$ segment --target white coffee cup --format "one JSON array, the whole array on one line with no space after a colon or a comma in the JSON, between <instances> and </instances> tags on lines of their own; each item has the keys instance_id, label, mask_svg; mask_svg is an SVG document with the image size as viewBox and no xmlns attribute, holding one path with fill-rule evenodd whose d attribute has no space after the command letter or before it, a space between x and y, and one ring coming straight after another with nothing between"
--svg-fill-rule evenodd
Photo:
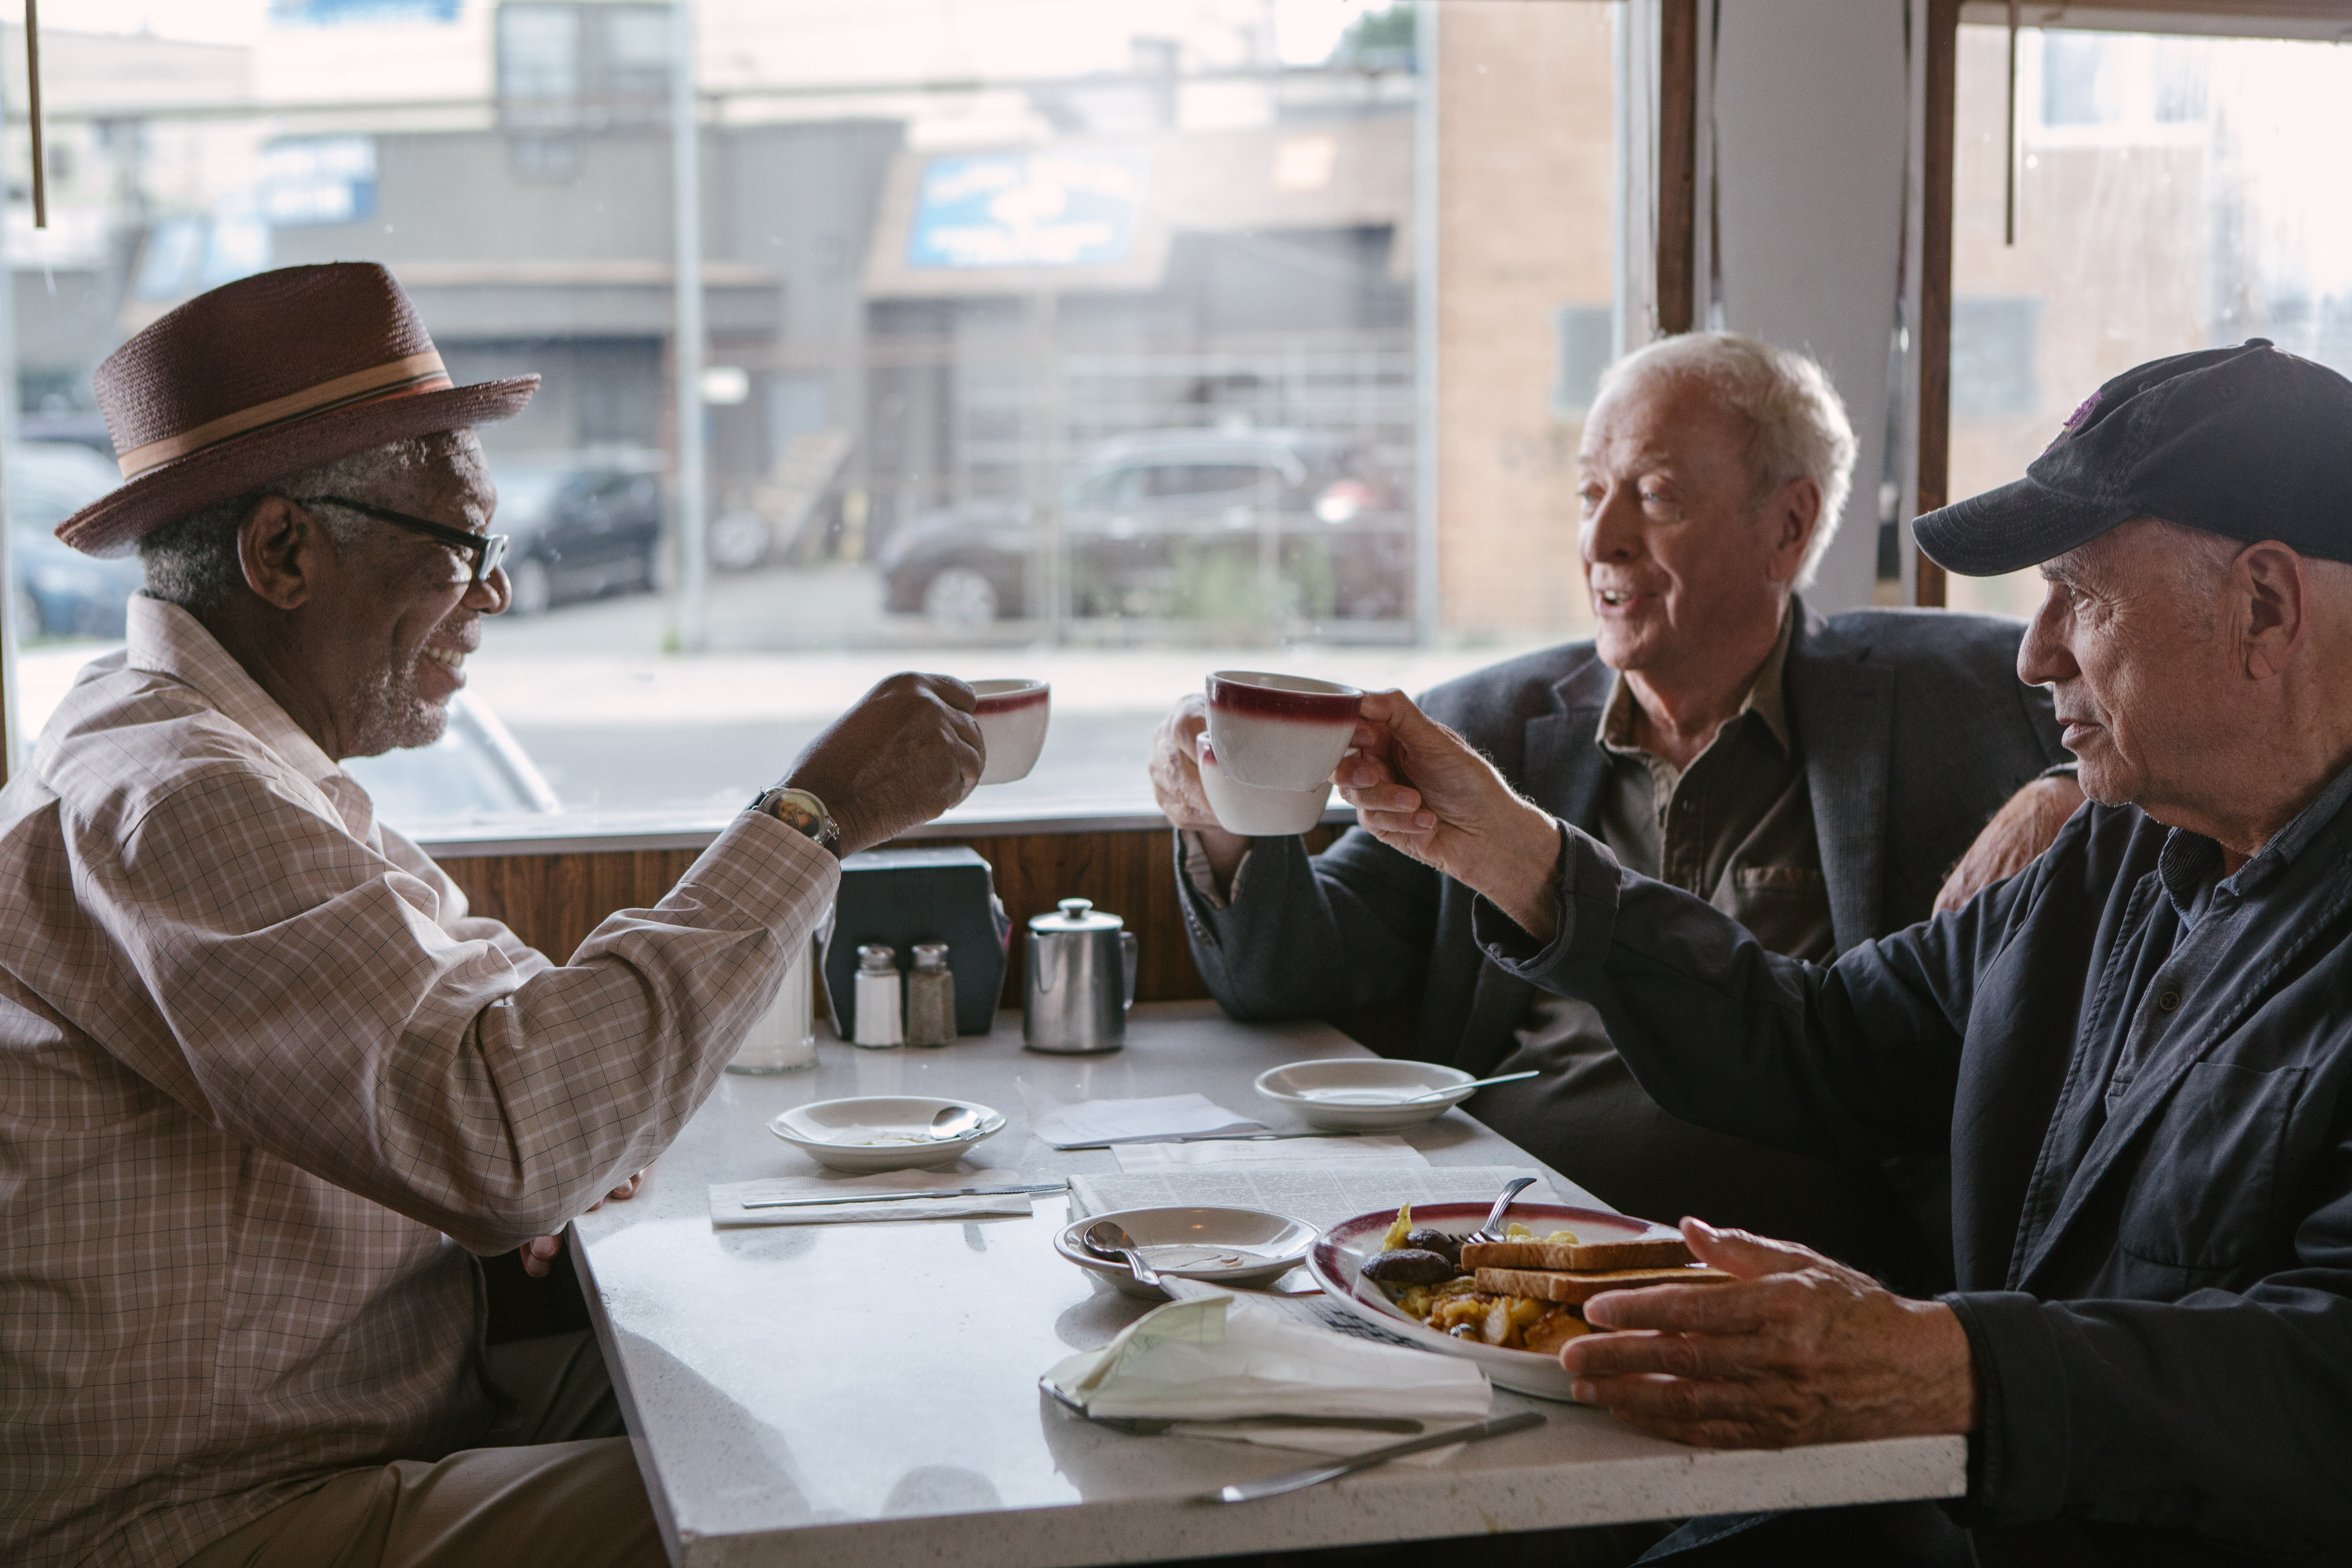
<instances>
[{"instance_id":1,"label":"white coffee cup","mask_svg":"<svg viewBox=\"0 0 2352 1568\"><path fill-rule=\"evenodd\" d=\"M978 698L975 714L985 745L984 769L978 782L982 785L1013 783L1027 776L1038 758L1049 726L1050 688L1047 682L1031 679L986 679L969 682Z\"/></svg>"},{"instance_id":2,"label":"white coffee cup","mask_svg":"<svg viewBox=\"0 0 2352 1568\"><path fill-rule=\"evenodd\" d=\"M1251 671L1227 670L1213 674L1207 679L1208 731L1222 768L1232 782L1290 792L1308 791L1326 781L1351 742L1363 693L1358 689L1312 679Z\"/></svg>"},{"instance_id":3,"label":"white coffee cup","mask_svg":"<svg viewBox=\"0 0 2352 1568\"><path fill-rule=\"evenodd\" d=\"M1309 830L1319 821L1332 788L1328 778L1314 788L1301 791L1280 790L1246 784L1232 779L1218 763L1212 739L1205 731L1196 741L1196 761L1204 793L1220 824L1226 831L1246 837L1291 837Z\"/></svg>"}]
</instances>

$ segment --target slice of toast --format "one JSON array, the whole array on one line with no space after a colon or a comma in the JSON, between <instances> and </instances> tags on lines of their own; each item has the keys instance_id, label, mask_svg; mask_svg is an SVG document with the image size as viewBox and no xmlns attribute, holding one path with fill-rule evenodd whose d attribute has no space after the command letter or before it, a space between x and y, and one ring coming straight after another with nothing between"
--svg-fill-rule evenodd
<instances>
[{"instance_id":1,"label":"slice of toast","mask_svg":"<svg viewBox=\"0 0 2352 1568\"><path fill-rule=\"evenodd\" d=\"M1633 1268L1668 1268L1694 1261L1684 1238L1672 1234L1617 1241L1583 1243L1554 1243L1536 1241L1472 1242L1463 1245L1461 1266L1473 1270L1482 1267L1585 1272Z\"/></svg>"},{"instance_id":2,"label":"slice of toast","mask_svg":"<svg viewBox=\"0 0 2352 1568\"><path fill-rule=\"evenodd\" d=\"M1488 1267L1475 1269L1475 1287L1481 1293L1523 1297L1577 1305L1606 1291L1664 1285L1709 1285L1734 1282L1738 1277L1719 1269L1691 1266L1578 1272L1520 1269Z\"/></svg>"}]
</instances>

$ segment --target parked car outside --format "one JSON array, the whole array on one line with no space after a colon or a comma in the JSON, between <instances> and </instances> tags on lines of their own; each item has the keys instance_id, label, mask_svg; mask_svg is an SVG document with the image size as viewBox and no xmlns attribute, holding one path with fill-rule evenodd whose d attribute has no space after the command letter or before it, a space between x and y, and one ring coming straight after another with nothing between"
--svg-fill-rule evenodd
<instances>
[{"instance_id":1,"label":"parked car outside","mask_svg":"<svg viewBox=\"0 0 2352 1568\"><path fill-rule=\"evenodd\" d=\"M404 832L560 811L560 802L542 773L487 705L460 689L450 701L445 733L430 745L348 760L342 765L367 790L379 817Z\"/></svg>"},{"instance_id":2,"label":"parked car outside","mask_svg":"<svg viewBox=\"0 0 2352 1568\"><path fill-rule=\"evenodd\" d=\"M634 449L517 456L491 454L488 465L499 493L492 529L511 538L505 568L513 584L512 615L536 616L561 603L658 585L665 505L660 454Z\"/></svg>"},{"instance_id":3,"label":"parked car outside","mask_svg":"<svg viewBox=\"0 0 2352 1568\"><path fill-rule=\"evenodd\" d=\"M17 636L23 641L75 637L120 638L124 635L127 600L142 584L142 569L135 555L105 560L81 553L56 539L53 531L65 518L121 483L118 468L83 445L61 440L16 443L0 453L0 487L4 487L10 530L12 593Z\"/></svg>"},{"instance_id":4,"label":"parked car outside","mask_svg":"<svg viewBox=\"0 0 2352 1568\"><path fill-rule=\"evenodd\" d=\"M1374 620L1402 617L1410 611L1412 521L1396 489L1365 448L1333 437L1287 429L1176 429L1137 433L1097 446L1072 469L1063 492L1062 519L1071 614L1082 616L1131 616L1183 619ZM971 502L926 514L893 531L877 554L889 612L924 615L938 626L967 627L1028 615L1042 531L1034 508L1025 502Z\"/></svg>"}]
</instances>

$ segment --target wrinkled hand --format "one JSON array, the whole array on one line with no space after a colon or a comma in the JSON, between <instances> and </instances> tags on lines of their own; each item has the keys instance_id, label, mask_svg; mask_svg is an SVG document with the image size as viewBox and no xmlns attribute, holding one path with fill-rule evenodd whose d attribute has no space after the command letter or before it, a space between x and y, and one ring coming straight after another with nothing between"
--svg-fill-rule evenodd
<instances>
[{"instance_id":1,"label":"wrinkled hand","mask_svg":"<svg viewBox=\"0 0 2352 1568\"><path fill-rule=\"evenodd\" d=\"M1176 828L1204 832L1223 832L1207 799L1198 772L1196 742L1208 724L1205 700L1198 692L1185 696L1154 731L1147 769L1158 805Z\"/></svg>"},{"instance_id":2,"label":"wrinkled hand","mask_svg":"<svg viewBox=\"0 0 2352 1568\"><path fill-rule=\"evenodd\" d=\"M1899 1298L1866 1277L1797 1244L1763 1239L1685 1218L1681 1229L1698 1260L1740 1276L1743 1283L1703 1287L1672 1286L1604 1293L1586 1303L1585 1317L1600 1331L1569 1342L1560 1353L1580 1400L1609 1410L1629 1425L1664 1437L1706 1447L1777 1447L1891 1436L1965 1433L1976 1424L1976 1392L1971 1352L1964 1331L1948 1306Z\"/></svg>"},{"instance_id":3,"label":"wrinkled hand","mask_svg":"<svg viewBox=\"0 0 2352 1568\"><path fill-rule=\"evenodd\" d=\"M1555 934L1559 837L1554 818L1518 795L1488 760L1449 729L1426 717L1401 690L1367 693L1360 712L1352 755L1343 758L1332 774L1343 799L1358 809L1360 824L1378 839L1481 892L1540 942Z\"/></svg>"},{"instance_id":4,"label":"wrinkled hand","mask_svg":"<svg viewBox=\"0 0 2352 1568\"><path fill-rule=\"evenodd\" d=\"M526 1274L533 1279L545 1278L550 1274L553 1259L560 1256L562 1248L562 1236L558 1234L536 1237L518 1249L518 1257ZM632 1175L588 1209L592 1214L606 1201L629 1199L635 1195L642 1184L644 1172Z\"/></svg>"},{"instance_id":5,"label":"wrinkled hand","mask_svg":"<svg viewBox=\"0 0 2352 1568\"><path fill-rule=\"evenodd\" d=\"M2073 776L2060 775L2030 782L1997 812L1948 876L1934 902L1936 912L1958 910L1986 888L2016 874L2040 856L2086 797Z\"/></svg>"},{"instance_id":6,"label":"wrinkled hand","mask_svg":"<svg viewBox=\"0 0 2352 1568\"><path fill-rule=\"evenodd\" d=\"M936 816L971 794L984 763L984 742L973 716L976 696L966 683L947 676L903 673L887 678L807 746L784 780L788 786L808 789L824 803L840 830L839 853L845 856L878 844Z\"/></svg>"},{"instance_id":7,"label":"wrinkled hand","mask_svg":"<svg viewBox=\"0 0 2352 1568\"><path fill-rule=\"evenodd\" d=\"M1195 692L1183 698L1154 731L1147 770L1160 808L1176 828L1198 833L1219 887L1226 889L1248 847L1248 839L1223 829L1208 801L1199 775L1196 742L1208 724L1205 700Z\"/></svg>"}]
</instances>

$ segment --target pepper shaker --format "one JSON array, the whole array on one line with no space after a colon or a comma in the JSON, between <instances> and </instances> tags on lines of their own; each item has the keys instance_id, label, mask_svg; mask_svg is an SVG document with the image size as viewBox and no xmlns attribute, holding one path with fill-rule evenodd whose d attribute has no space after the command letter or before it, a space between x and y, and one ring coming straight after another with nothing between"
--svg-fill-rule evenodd
<instances>
[{"instance_id":1,"label":"pepper shaker","mask_svg":"<svg viewBox=\"0 0 2352 1568\"><path fill-rule=\"evenodd\" d=\"M924 942L913 946L914 967L907 977L906 1044L919 1047L936 1047L952 1044L957 1037L955 976L947 965L949 949L946 943Z\"/></svg>"},{"instance_id":2,"label":"pepper shaker","mask_svg":"<svg viewBox=\"0 0 2352 1568\"><path fill-rule=\"evenodd\" d=\"M866 944L856 949L859 966L855 978L853 1045L870 1047L894 1047L904 1043L900 976L896 966L894 949L885 944Z\"/></svg>"}]
</instances>

